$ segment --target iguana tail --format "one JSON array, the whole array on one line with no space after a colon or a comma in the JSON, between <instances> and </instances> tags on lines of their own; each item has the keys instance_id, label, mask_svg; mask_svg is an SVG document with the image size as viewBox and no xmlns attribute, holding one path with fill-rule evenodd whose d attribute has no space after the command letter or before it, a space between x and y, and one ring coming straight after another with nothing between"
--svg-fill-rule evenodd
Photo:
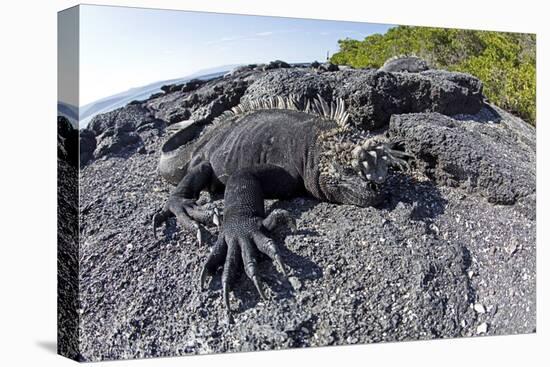
<instances>
[{"instance_id":1,"label":"iguana tail","mask_svg":"<svg viewBox=\"0 0 550 367\"><path fill-rule=\"evenodd\" d=\"M161 155L158 170L162 177L176 186L186 173L187 166L191 157L191 151L187 152L184 150L188 147L188 143L192 141L199 136L203 128L191 120L190 120L187 126L185 126L172 135L163 145L161 149Z\"/></svg>"}]
</instances>

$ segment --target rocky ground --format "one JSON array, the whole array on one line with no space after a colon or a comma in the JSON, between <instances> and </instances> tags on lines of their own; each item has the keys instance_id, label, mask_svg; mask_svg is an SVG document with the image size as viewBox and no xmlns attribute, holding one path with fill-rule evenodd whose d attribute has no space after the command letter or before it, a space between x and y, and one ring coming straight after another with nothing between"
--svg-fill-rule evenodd
<instances>
[{"instance_id":1,"label":"rocky ground","mask_svg":"<svg viewBox=\"0 0 550 367\"><path fill-rule=\"evenodd\" d=\"M536 326L535 277L535 129L483 100L481 83L470 75L433 70L411 73L342 69L328 65L296 67L277 61L267 65L249 65L216 80L164 87L164 93L95 118L81 135L80 228L79 277L80 291L79 314L80 359L88 361L315 346L534 332ZM155 173L161 146L178 123L190 119L202 126L241 100L300 92L308 98L320 94L327 100L341 96L349 107L354 127L366 129L384 129L417 156L411 174L394 173L384 187L391 194L382 208L362 208L324 203L304 197L266 203L268 209L284 208L297 220L297 231L281 228L272 237L283 246L283 259L291 273L288 282L268 260L259 264L270 300L262 301L245 275L238 281L232 294L235 324L228 324L221 298L220 273L215 276L206 291L199 288L199 274L213 241L199 246L194 234L181 230L172 220L156 240L151 229L151 216L163 204L172 188ZM212 197L212 205L223 208L221 197ZM215 239L217 228L210 228Z\"/></svg>"},{"instance_id":2,"label":"rocky ground","mask_svg":"<svg viewBox=\"0 0 550 367\"><path fill-rule=\"evenodd\" d=\"M78 339L79 320L77 311L79 303L79 284L78 280L79 270L79 263L78 259L79 249L78 210L78 132L65 117L58 117L58 134L57 139L58 143L57 180L58 184L57 193L58 197L57 214L58 236L57 260L58 272L57 281L58 286L57 303L58 315L57 319L58 331L58 353L74 359L78 357L79 346Z\"/></svg>"}]
</instances>

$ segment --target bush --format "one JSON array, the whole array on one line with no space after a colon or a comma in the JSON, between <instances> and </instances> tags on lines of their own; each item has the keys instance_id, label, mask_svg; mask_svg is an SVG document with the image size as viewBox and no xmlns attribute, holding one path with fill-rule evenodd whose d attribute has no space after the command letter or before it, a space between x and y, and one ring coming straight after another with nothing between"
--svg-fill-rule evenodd
<instances>
[{"instance_id":1,"label":"bush","mask_svg":"<svg viewBox=\"0 0 550 367\"><path fill-rule=\"evenodd\" d=\"M377 33L367 37L362 41L350 39L339 40L340 51L331 56L331 62L359 68L378 68L390 57L402 55L416 55L428 61L432 67L470 73L484 82L484 92L488 99L500 107L517 115L535 126L536 118L536 53L536 38L534 34L528 34L421 27L399 26L390 29L383 35Z\"/></svg>"}]
</instances>

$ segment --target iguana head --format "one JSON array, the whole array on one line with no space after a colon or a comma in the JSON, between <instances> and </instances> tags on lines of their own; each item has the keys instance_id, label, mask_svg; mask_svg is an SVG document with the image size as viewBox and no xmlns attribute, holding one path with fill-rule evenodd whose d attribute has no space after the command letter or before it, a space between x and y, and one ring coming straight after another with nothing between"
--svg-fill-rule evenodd
<instances>
[{"instance_id":1,"label":"iguana head","mask_svg":"<svg viewBox=\"0 0 550 367\"><path fill-rule=\"evenodd\" d=\"M340 203L361 206L370 206L379 204L383 197L380 187L389 175L389 168L393 166L408 170L409 166L404 158L411 156L404 152L392 148L395 146L386 138L382 136L369 136L363 133L346 129L337 129L321 137L321 154L319 162L319 183L322 191L329 200Z\"/></svg>"}]
</instances>

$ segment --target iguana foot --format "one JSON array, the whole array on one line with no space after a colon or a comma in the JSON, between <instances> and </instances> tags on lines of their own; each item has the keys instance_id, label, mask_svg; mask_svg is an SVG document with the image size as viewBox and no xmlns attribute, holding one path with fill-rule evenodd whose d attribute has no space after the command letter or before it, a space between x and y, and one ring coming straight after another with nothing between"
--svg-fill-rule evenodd
<instances>
[{"instance_id":1,"label":"iguana foot","mask_svg":"<svg viewBox=\"0 0 550 367\"><path fill-rule=\"evenodd\" d=\"M414 158L415 156L400 149L394 149L394 147L390 148L385 144L383 150L384 151L388 160L391 165L396 166L403 171L407 172L410 171L410 165L408 159ZM395 147L399 147L396 143Z\"/></svg>"},{"instance_id":2,"label":"iguana foot","mask_svg":"<svg viewBox=\"0 0 550 367\"><path fill-rule=\"evenodd\" d=\"M224 223L216 243L212 249L201 272L200 279L201 288L204 289L205 280L208 274L214 274L219 267L223 265L222 280L222 288L223 300L230 319L231 307L230 309L229 294L231 285L239 273L241 259L246 274L253 283L262 299L267 299L262 287L257 265L257 259L258 251L268 256L280 269L283 275L288 275L282 261L279 249L272 239L263 234L264 229L272 229L281 221L290 222L291 226L295 226L287 212L283 210L276 210L265 218L242 218Z\"/></svg>"},{"instance_id":3,"label":"iguana foot","mask_svg":"<svg viewBox=\"0 0 550 367\"><path fill-rule=\"evenodd\" d=\"M153 233L156 239L156 236L157 229L161 224L166 222L168 218L175 216L178 222L184 229L197 232L197 237L200 244L204 243L203 242L205 231L203 225L215 224L219 225L220 221L220 217L216 208L212 210L208 210L196 204L196 200L176 197L173 196L169 198L163 209L162 209L153 216Z\"/></svg>"}]
</instances>

